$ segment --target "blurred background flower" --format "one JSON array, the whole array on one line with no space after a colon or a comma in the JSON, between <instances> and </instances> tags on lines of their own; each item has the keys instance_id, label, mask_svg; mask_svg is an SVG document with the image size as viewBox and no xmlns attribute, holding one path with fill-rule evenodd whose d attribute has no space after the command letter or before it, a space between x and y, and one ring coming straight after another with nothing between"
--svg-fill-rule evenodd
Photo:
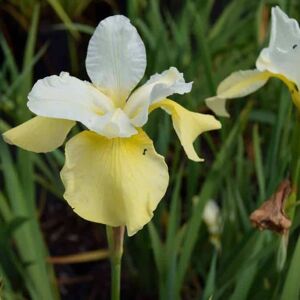
<instances>
[{"instance_id":1,"label":"blurred background flower","mask_svg":"<svg viewBox=\"0 0 300 300\"><path fill-rule=\"evenodd\" d=\"M217 204L214 200L209 200L206 204L204 208L203 215L203 219L206 224L208 231L210 235L210 239L212 243L216 248L217 250L221 250L220 236L222 231L222 219L221 219L219 206Z\"/></svg>"}]
</instances>

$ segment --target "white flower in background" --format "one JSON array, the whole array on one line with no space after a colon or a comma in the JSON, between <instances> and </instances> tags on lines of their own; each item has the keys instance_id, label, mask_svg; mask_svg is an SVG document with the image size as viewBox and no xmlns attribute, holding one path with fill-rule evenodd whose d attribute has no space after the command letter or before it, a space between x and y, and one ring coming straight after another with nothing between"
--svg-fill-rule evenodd
<instances>
[{"instance_id":1,"label":"white flower in background","mask_svg":"<svg viewBox=\"0 0 300 300\"><path fill-rule=\"evenodd\" d=\"M203 219L207 226L211 234L219 234L221 231L221 219L219 206L217 204L214 200L209 200L206 204L203 213Z\"/></svg>"},{"instance_id":2,"label":"white flower in background","mask_svg":"<svg viewBox=\"0 0 300 300\"><path fill-rule=\"evenodd\" d=\"M229 115L226 109L226 100L245 96L256 91L264 85L272 77L278 78L284 82L290 90L293 102L300 111L300 29L297 21L290 18L277 6L272 8L272 20L269 46L262 50L256 62L256 69L252 70L240 71L234 72L219 84L216 96L206 99L207 105L216 115L228 117Z\"/></svg>"},{"instance_id":3,"label":"white flower in background","mask_svg":"<svg viewBox=\"0 0 300 300\"><path fill-rule=\"evenodd\" d=\"M219 206L217 204L214 200L209 200L204 207L203 216L202 215L203 220L207 226L208 231L210 235L210 239L217 249L220 249L221 246L220 241L220 235L222 231L222 218L221 218Z\"/></svg>"}]
</instances>

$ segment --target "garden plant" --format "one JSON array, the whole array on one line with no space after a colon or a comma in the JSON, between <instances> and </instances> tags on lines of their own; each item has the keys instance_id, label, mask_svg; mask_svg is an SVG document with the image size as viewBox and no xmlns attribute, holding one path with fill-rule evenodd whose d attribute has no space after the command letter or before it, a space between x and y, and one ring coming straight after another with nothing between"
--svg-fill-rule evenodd
<instances>
[{"instance_id":1,"label":"garden plant","mask_svg":"<svg viewBox=\"0 0 300 300\"><path fill-rule=\"evenodd\" d=\"M298 208L300 179L300 9L299 1L195 0L182 1L136 0L119 1L109 0L7 0L0 2L0 230L0 299L115 299L252 299L297 300L300 296L298 272L300 265L300 212Z\"/></svg>"}]
</instances>

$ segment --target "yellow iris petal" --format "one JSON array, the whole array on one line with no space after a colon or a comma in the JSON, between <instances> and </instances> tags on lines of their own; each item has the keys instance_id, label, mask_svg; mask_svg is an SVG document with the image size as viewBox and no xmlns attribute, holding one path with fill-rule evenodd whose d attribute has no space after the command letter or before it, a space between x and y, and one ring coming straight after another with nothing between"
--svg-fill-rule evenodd
<instances>
[{"instance_id":1,"label":"yellow iris petal","mask_svg":"<svg viewBox=\"0 0 300 300\"><path fill-rule=\"evenodd\" d=\"M298 87L293 83L291 82L290 81L288 85L287 83L289 89L291 93L291 95L293 102L297 108L300 113L300 95Z\"/></svg>"},{"instance_id":2,"label":"yellow iris petal","mask_svg":"<svg viewBox=\"0 0 300 300\"><path fill-rule=\"evenodd\" d=\"M209 108L215 113L220 116L228 117L229 115L225 107L227 99L231 99L246 96L251 93L252 93L261 87L267 82L269 78L274 77L279 79L283 81L289 89L294 103L300 112L300 96L299 89L296 84L292 81L286 78L284 75L270 72L269 71L247 70L243 71L234 72L220 83L217 90L217 96L206 99L206 103Z\"/></svg>"},{"instance_id":3,"label":"yellow iris petal","mask_svg":"<svg viewBox=\"0 0 300 300\"><path fill-rule=\"evenodd\" d=\"M273 75L281 80L285 83L289 90L290 91L293 102L299 111L300 113L300 95L298 86L293 82L289 80L284 76L279 74L273 74Z\"/></svg>"},{"instance_id":4,"label":"yellow iris petal","mask_svg":"<svg viewBox=\"0 0 300 300\"><path fill-rule=\"evenodd\" d=\"M220 116L229 117L229 113L226 109L226 103L227 99L237 98L246 96L254 92L263 86L268 80L272 75L272 73L265 71L261 72L257 70L248 70L244 71L238 71L233 73L223 80L219 85L217 89L217 95L206 99L206 105L216 114Z\"/></svg>"},{"instance_id":5,"label":"yellow iris petal","mask_svg":"<svg viewBox=\"0 0 300 300\"><path fill-rule=\"evenodd\" d=\"M66 145L66 163L61 172L61 177L66 189L64 197L77 214L87 220L114 226L126 225L129 237L134 234L149 222L157 205L165 193L169 182L168 170L163 157L157 154L150 139L143 131L129 138L119 138L109 139L89 131L84 131L72 138Z\"/></svg>"},{"instance_id":6,"label":"yellow iris petal","mask_svg":"<svg viewBox=\"0 0 300 300\"><path fill-rule=\"evenodd\" d=\"M20 147L26 150L35 152L39 153L43 153L52 151L62 145L67 135L71 129L75 124L75 122L67 120L60 119L56 119L41 117L37 116L26 122L16 127L9 130L3 134L3 137L6 142Z\"/></svg>"},{"instance_id":7,"label":"yellow iris petal","mask_svg":"<svg viewBox=\"0 0 300 300\"><path fill-rule=\"evenodd\" d=\"M172 116L172 120L174 128L179 139L189 159L196 161L204 161L197 154L193 146L194 141L200 134L204 132L221 128L221 124L214 116L192 112L186 109L180 105L175 102L167 99L154 104L150 108L150 110L154 110L154 109L159 107L167 111Z\"/></svg>"}]
</instances>

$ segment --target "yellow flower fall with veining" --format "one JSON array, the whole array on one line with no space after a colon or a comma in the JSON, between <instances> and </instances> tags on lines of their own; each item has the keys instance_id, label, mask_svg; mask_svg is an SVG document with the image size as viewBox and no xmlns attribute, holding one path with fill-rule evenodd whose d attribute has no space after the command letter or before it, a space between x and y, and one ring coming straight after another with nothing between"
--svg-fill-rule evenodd
<instances>
[{"instance_id":1,"label":"yellow flower fall with veining","mask_svg":"<svg viewBox=\"0 0 300 300\"><path fill-rule=\"evenodd\" d=\"M213 116L191 112L171 100L166 98L173 94L184 94L190 92L193 83L186 83L182 75L174 66L159 74L155 74L141 87L134 89L143 76L146 68L146 53L144 45L136 29L125 16L118 15L104 19L97 27L89 43L86 61L86 69L92 83L80 80L63 71L59 76L53 75L37 81L28 96L28 108L37 116L30 120L4 133L4 139L9 143L37 153L51 151L62 145L67 135L77 121L84 125L86 129L72 138L66 143L65 152L66 159L61 175L65 190L64 197L77 214L88 220L112 226L126 226L130 237L142 228L153 217L153 212L166 192L169 179L167 166L162 156L156 153L152 141L141 128L147 122L149 113L157 108L161 108L171 115L175 130L188 157L196 162L201 160L193 148L193 143L197 136L203 132L221 128L220 124Z\"/></svg>"},{"instance_id":2,"label":"yellow flower fall with veining","mask_svg":"<svg viewBox=\"0 0 300 300\"><path fill-rule=\"evenodd\" d=\"M288 17L279 7L272 7L272 20L269 47L263 48L256 62L256 69L234 72L219 84L216 96L206 99L207 106L215 113L220 116L228 117L229 115L226 109L226 100L246 96L254 92L266 84L268 80L272 77L278 78L286 84L291 93L292 100L300 112L300 74L299 70L300 44L300 29L297 21Z\"/></svg>"}]
</instances>

